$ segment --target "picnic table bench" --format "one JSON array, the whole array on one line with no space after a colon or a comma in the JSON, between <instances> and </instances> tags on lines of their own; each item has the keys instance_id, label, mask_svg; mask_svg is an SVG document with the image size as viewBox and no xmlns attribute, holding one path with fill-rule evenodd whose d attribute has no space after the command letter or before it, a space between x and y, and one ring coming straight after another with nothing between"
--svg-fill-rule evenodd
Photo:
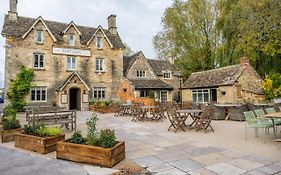
<instances>
[{"instance_id":1,"label":"picnic table bench","mask_svg":"<svg viewBox=\"0 0 281 175\"><path fill-rule=\"evenodd\" d=\"M62 108L57 108L47 107L41 108L43 107L27 107L26 110L26 120L30 125L33 124L40 124L42 123L48 125L62 125L66 126L67 129L70 129L76 131L76 110L62 110Z\"/></svg>"}]
</instances>

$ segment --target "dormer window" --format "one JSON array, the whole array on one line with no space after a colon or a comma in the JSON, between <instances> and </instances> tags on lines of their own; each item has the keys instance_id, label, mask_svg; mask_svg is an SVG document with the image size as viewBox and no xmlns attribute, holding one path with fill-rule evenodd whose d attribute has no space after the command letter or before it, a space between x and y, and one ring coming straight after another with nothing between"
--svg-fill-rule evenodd
<instances>
[{"instance_id":1,"label":"dormer window","mask_svg":"<svg viewBox=\"0 0 281 175\"><path fill-rule=\"evenodd\" d=\"M44 39L43 32L43 30L37 30L36 33L36 43L43 43Z\"/></svg>"},{"instance_id":2,"label":"dormer window","mask_svg":"<svg viewBox=\"0 0 281 175\"><path fill-rule=\"evenodd\" d=\"M137 76L138 78L142 78L146 77L146 72L143 70L138 70L137 72Z\"/></svg>"},{"instance_id":3,"label":"dormer window","mask_svg":"<svg viewBox=\"0 0 281 175\"><path fill-rule=\"evenodd\" d=\"M75 46L75 38L74 34L70 34L69 37L69 46Z\"/></svg>"},{"instance_id":4,"label":"dormer window","mask_svg":"<svg viewBox=\"0 0 281 175\"><path fill-rule=\"evenodd\" d=\"M166 79L171 79L171 71L164 71L163 74L163 78Z\"/></svg>"},{"instance_id":5,"label":"dormer window","mask_svg":"<svg viewBox=\"0 0 281 175\"><path fill-rule=\"evenodd\" d=\"M96 39L96 43L97 49L102 49L103 47L103 42L102 37L97 37Z\"/></svg>"}]
</instances>

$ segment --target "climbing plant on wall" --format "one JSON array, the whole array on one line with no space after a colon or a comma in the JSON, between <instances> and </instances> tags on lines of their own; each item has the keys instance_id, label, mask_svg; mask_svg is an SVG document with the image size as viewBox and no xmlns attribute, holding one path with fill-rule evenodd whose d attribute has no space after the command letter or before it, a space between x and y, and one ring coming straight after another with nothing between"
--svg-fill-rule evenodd
<instances>
[{"instance_id":1,"label":"climbing plant on wall","mask_svg":"<svg viewBox=\"0 0 281 175\"><path fill-rule=\"evenodd\" d=\"M27 68L21 65L20 67L20 71L17 75L15 80L11 80L11 82L10 86L8 90L7 96L11 104L11 107L17 111L19 111L23 109L23 108L26 104L25 97L30 91L30 89L32 85L31 83L34 76L33 70Z\"/></svg>"}]
</instances>

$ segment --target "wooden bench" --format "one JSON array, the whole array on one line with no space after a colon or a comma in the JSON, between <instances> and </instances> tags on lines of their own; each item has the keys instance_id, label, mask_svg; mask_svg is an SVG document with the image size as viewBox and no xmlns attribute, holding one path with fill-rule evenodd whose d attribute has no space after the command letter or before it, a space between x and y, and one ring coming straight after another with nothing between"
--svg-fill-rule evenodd
<instances>
[{"instance_id":1,"label":"wooden bench","mask_svg":"<svg viewBox=\"0 0 281 175\"><path fill-rule=\"evenodd\" d=\"M76 110L71 110L67 111L65 110L61 110L57 108L49 108L46 110L48 108L37 107L29 107L27 108L26 109L26 121L31 125L35 124L39 124L43 123L47 125L63 125L67 127L67 129L70 129L76 131Z\"/></svg>"}]
</instances>

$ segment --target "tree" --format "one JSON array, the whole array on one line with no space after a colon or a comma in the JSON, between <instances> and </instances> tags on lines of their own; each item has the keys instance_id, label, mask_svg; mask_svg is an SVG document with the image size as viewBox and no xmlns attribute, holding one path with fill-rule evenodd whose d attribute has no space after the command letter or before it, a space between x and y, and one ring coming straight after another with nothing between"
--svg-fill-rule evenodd
<instances>
[{"instance_id":1,"label":"tree","mask_svg":"<svg viewBox=\"0 0 281 175\"><path fill-rule=\"evenodd\" d=\"M266 76L262 83L262 88L264 93L267 100L271 100L275 98L280 98L281 96L281 75L280 73L276 73L272 72L270 74L266 75Z\"/></svg>"},{"instance_id":2,"label":"tree","mask_svg":"<svg viewBox=\"0 0 281 175\"><path fill-rule=\"evenodd\" d=\"M125 47L124 52L124 56L130 56L134 54L135 52L125 43L124 42Z\"/></svg>"},{"instance_id":3,"label":"tree","mask_svg":"<svg viewBox=\"0 0 281 175\"><path fill-rule=\"evenodd\" d=\"M176 64L184 74L187 77L192 71L205 70L215 67L214 63L216 59L216 51L218 34L216 30L215 22L218 14L216 7L216 1L203 0L199 1L195 0L183 1L179 0L175 0L171 7L167 8L162 19L163 25L163 30L156 35L153 40L154 46L158 56L165 59L169 58L173 58Z\"/></svg>"}]
</instances>

